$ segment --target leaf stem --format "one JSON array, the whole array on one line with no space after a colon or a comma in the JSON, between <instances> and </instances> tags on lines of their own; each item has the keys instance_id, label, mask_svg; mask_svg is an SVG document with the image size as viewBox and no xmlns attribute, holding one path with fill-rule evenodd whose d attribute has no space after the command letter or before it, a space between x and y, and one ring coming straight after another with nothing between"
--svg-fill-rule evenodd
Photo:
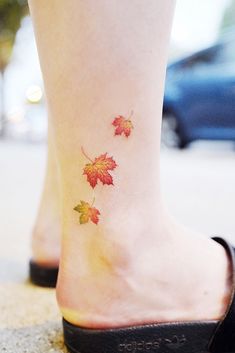
<instances>
[{"instance_id":1,"label":"leaf stem","mask_svg":"<svg viewBox=\"0 0 235 353\"><path fill-rule=\"evenodd\" d=\"M94 163L92 159L85 153L83 146L81 146L81 150L84 156L92 163Z\"/></svg>"},{"instance_id":2,"label":"leaf stem","mask_svg":"<svg viewBox=\"0 0 235 353\"><path fill-rule=\"evenodd\" d=\"M134 112L135 111L131 110L129 117L130 120L132 116L133 116Z\"/></svg>"},{"instance_id":3,"label":"leaf stem","mask_svg":"<svg viewBox=\"0 0 235 353\"><path fill-rule=\"evenodd\" d=\"M91 206L92 208L95 202L95 196L93 196L93 200L92 201Z\"/></svg>"}]
</instances>

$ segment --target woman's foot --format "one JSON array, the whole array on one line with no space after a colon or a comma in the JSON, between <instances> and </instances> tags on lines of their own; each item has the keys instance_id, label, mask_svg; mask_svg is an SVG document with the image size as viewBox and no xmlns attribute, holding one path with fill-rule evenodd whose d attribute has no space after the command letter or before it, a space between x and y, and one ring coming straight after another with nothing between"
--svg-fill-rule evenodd
<instances>
[{"instance_id":1,"label":"woman's foot","mask_svg":"<svg viewBox=\"0 0 235 353\"><path fill-rule=\"evenodd\" d=\"M48 156L45 180L44 183L44 187L38 212L32 235L32 259L36 264L51 267L57 267L59 263L61 243L61 223L60 219L61 209L60 190L59 173L56 154L54 148L54 139L50 130L49 129L48 140Z\"/></svg>"},{"instance_id":2,"label":"woman's foot","mask_svg":"<svg viewBox=\"0 0 235 353\"><path fill-rule=\"evenodd\" d=\"M187 229L169 222L156 229L157 236L151 235L151 229L142 227L142 232L135 234L136 241L127 243L122 240L131 237L127 221L127 234L120 234L121 241L115 233L115 240L108 234L96 231L85 239L78 239L75 231L66 245L62 257L57 294L59 304L64 318L69 322L79 326L91 328L109 328L151 323L179 321L210 320L216 320L221 318L226 310L231 292L230 285L230 265L224 248L215 242L208 238L191 232ZM79 257L75 256L76 249L81 246L81 242L85 245Z\"/></svg>"},{"instance_id":3,"label":"woman's foot","mask_svg":"<svg viewBox=\"0 0 235 353\"><path fill-rule=\"evenodd\" d=\"M60 256L61 228L59 217L54 216L56 215L51 215L51 209L46 212L46 210L42 213L41 217L38 217L37 221L34 228L32 238L32 260L39 265L50 267L58 267L59 265Z\"/></svg>"}]
</instances>

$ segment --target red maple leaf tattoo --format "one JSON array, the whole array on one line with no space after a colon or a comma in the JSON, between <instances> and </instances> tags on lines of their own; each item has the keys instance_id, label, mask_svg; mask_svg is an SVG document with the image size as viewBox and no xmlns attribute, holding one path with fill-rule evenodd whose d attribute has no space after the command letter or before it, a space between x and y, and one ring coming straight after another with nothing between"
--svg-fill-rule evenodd
<instances>
[{"instance_id":1,"label":"red maple leaf tattoo","mask_svg":"<svg viewBox=\"0 0 235 353\"><path fill-rule=\"evenodd\" d=\"M93 222L94 224L98 224L99 220L99 216L100 214L99 210L94 207L93 208L94 199L92 205L86 202L81 200L79 205L78 205L73 209L76 211L80 213L81 214L79 220L81 225L89 222L89 220Z\"/></svg>"},{"instance_id":2,"label":"red maple leaf tattoo","mask_svg":"<svg viewBox=\"0 0 235 353\"><path fill-rule=\"evenodd\" d=\"M102 185L113 185L113 180L112 175L108 172L114 170L117 166L116 162L114 161L113 157L109 157L108 158L107 153L103 154L96 158L95 158L93 162L86 154L82 147L82 151L85 156L85 157L89 159L91 163L86 164L83 171L83 174L87 176L87 180L93 189L97 184L98 180L104 184Z\"/></svg>"},{"instance_id":3,"label":"red maple leaf tattoo","mask_svg":"<svg viewBox=\"0 0 235 353\"><path fill-rule=\"evenodd\" d=\"M129 119L131 118L126 119L126 118L120 115L116 117L115 118L112 123L112 125L116 127L115 130L115 135L120 135L124 134L127 138L131 134L131 130L134 128L131 120ZM132 116L132 113L131 114Z\"/></svg>"}]
</instances>

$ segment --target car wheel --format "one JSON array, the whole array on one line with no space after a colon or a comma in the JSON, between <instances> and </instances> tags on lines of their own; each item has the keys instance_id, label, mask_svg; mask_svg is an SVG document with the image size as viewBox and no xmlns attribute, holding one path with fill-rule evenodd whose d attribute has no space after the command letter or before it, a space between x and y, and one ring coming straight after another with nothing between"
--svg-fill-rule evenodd
<instances>
[{"instance_id":1,"label":"car wheel","mask_svg":"<svg viewBox=\"0 0 235 353\"><path fill-rule=\"evenodd\" d=\"M178 148L182 149L186 147L188 143L183 137L177 120L175 116L172 114L167 113L163 115L162 124L162 145L169 148Z\"/></svg>"}]
</instances>

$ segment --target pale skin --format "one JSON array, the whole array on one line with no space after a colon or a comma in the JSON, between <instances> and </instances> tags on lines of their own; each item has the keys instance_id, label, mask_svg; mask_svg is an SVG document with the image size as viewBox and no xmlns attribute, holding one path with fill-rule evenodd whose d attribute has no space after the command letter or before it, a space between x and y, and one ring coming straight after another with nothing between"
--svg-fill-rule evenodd
<instances>
[{"instance_id":1,"label":"pale skin","mask_svg":"<svg viewBox=\"0 0 235 353\"><path fill-rule=\"evenodd\" d=\"M32 256L34 261L41 265L54 267L59 265L60 252L61 230L61 218L60 211L61 207L60 197L61 193L60 186L60 179L53 134L52 130L49 125L48 142L46 171L43 190L36 220L33 231L32 240Z\"/></svg>"},{"instance_id":2,"label":"pale skin","mask_svg":"<svg viewBox=\"0 0 235 353\"><path fill-rule=\"evenodd\" d=\"M156 322L168 322L178 320L208 320L221 318L226 308L230 291L230 274L229 263L223 248L205 235L196 233L180 225L172 219L166 210L162 199L159 178L161 115L167 54L174 7L174 0L135 0L131 1L119 0L49 0L29 0L32 15L46 91L50 119L54 132L56 151L59 166L62 207L62 246L61 263L57 288L57 298L62 314L69 322L85 327L106 328ZM89 162L82 152L82 146L91 160L105 153L114 158L118 166L111 172L114 185L103 185L99 181L93 190L83 173L85 164ZM97 225L91 222L80 224L78 212L73 209L82 199L92 204L95 195L94 205L100 212L100 219ZM128 117L133 110L131 120L134 127L130 136L114 136L113 118L120 114Z\"/></svg>"}]
</instances>

